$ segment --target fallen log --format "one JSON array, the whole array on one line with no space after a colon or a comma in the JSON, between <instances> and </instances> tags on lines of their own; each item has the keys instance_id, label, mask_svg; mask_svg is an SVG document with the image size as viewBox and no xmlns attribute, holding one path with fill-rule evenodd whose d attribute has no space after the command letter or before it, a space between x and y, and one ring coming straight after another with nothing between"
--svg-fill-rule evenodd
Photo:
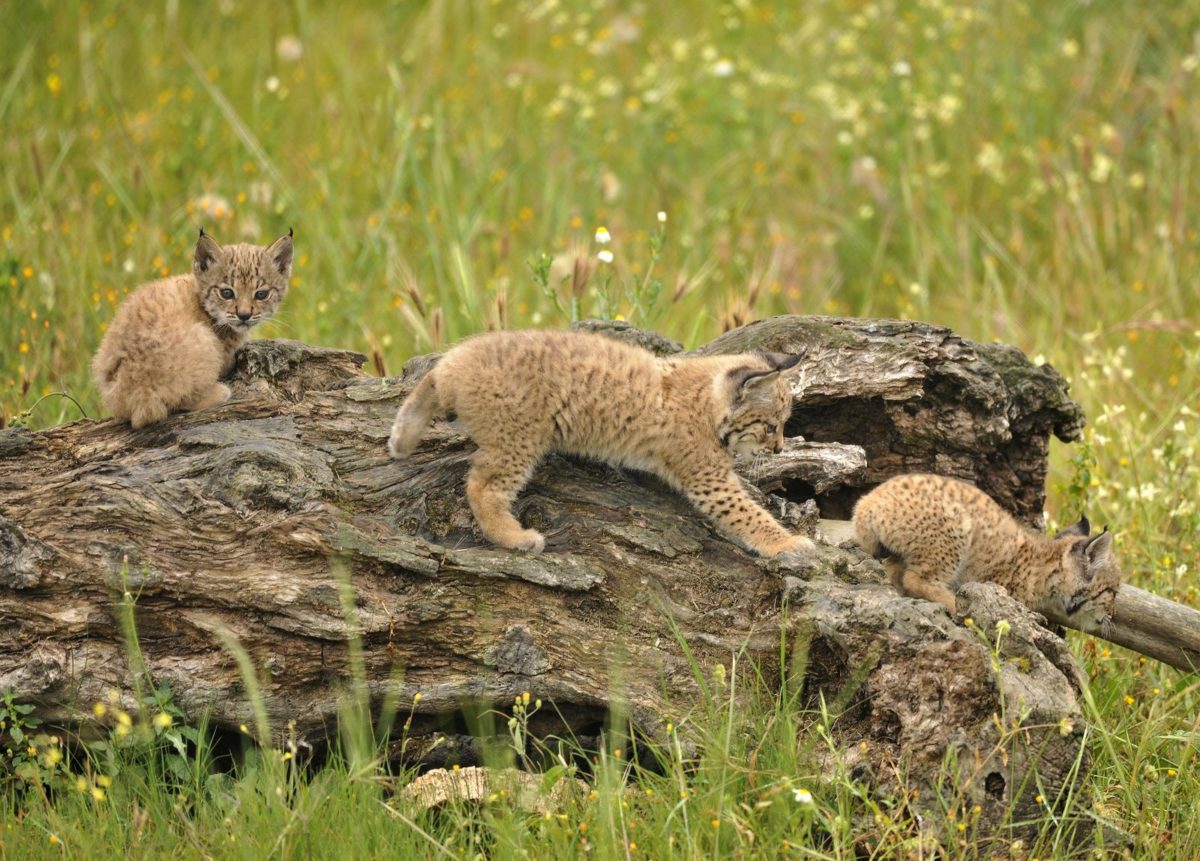
<instances>
[{"instance_id":1,"label":"fallen log","mask_svg":"<svg viewBox=\"0 0 1200 861\"><path fill-rule=\"evenodd\" d=\"M1200 611L1174 602L1128 584L1122 584L1118 592L1112 622L1095 629L1087 629L1086 632L1160 661L1185 672L1194 672L1200 669ZM1060 624L1066 624L1061 619L1053 619Z\"/></svg>"},{"instance_id":2,"label":"fallen log","mask_svg":"<svg viewBox=\"0 0 1200 861\"><path fill-rule=\"evenodd\" d=\"M531 721L530 732L596 739L613 712L626 715L641 734L657 736L668 721L683 726L703 694L697 674L751 660L766 679L779 678L781 640L804 675L805 703L835 708L846 759L864 781L896 781L930 791L956 762L952 783L963 804L983 808L979 828L1039 817L1043 810L1027 777L1036 765L1041 795L1066 799L1087 771L1076 665L1061 641L996 587L972 586L961 597L978 630L955 623L940 607L896 594L872 559L825 543L807 568L796 572L750 556L718 535L683 499L650 476L560 457L547 459L517 503L517 516L548 536L547 553L535 556L499 551L480 539L461 492L472 445L446 425L436 424L414 457L392 462L385 445L394 410L432 360L413 360L399 379L374 379L361 373L362 356L284 341L251 342L238 354L230 403L135 432L111 422L82 421L40 432L0 432L0 688L36 705L45 722L78 728L112 689L130 709L133 685L119 621L132 602L146 669L191 717L234 730L254 717L235 658L221 645L230 631L260 669L268 719L277 741L288 726L315 745L332 734L357 639L372 705L394 700L413 704L406 757L429 766L478 762L478 747L463 725L463 710L504 709L525 689L551 704ZM1075 433L1082 418L1053 369L1033 367L1005 349L970 344L942 328L887 322L782 317L730 333L704 349L807 349L792 421L784 460L749 473L776 511L795 524L844 510L861 491L895 471L934 467L988 484L1003 504L1032 522L1040 512L1048 433ZM997 654L995 626L1002 619L1011 627ZM607 325L613 337L647 337L626 327ZM994 718L1023 714L1021 731Z\"/></svg>"}]
</instances>

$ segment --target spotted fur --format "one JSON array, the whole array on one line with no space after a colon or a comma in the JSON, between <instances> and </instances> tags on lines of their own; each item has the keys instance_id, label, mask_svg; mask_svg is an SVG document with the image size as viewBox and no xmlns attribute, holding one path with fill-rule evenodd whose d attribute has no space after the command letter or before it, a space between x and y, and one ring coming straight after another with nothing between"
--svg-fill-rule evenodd
<instances>
[{"instance_id":1,"label":"spotted fur","mask_svg":"<svg viewBox=\"0 0 1200 861\"><path fill-rule=\"evenodd\" d=\"M449 351L418 385L398 411L388 445L393 458L402 458L414 451L432 418L452 414L478 446L467 479L467 497L483 534L498 546L537 552L544 548L544 536L521 526L510 508L541 458L551 451L580 455L655 473L679 490L725 533L759 554L803 553L813 546L807 538L789 532L747 495L732 467L731 454L752 454L764 449L780 451L792 393L781 373L799 358L777 354L658 358L643 350L594 333L530 332L493 333L470 338Z\"/></svg>"},{"instance_id":2,"label":"spotted fur","mask_svg":"<svg viewBox=\"0 0 1200 861\"><path fill-rule=\"evenodd\" d=\"M116 418L138 428L163 420L170 412L200 409L225 402L231 392L219 379L231 369L234 351L245 341L252 327L274 315L286 294L291 270L293 245L291 231L268 247L240 244L222 247L202 229L194 253L193 274L170 277L142 285L120 306L94 358L92 368L103 406Z\"/></svg>"},{"instance_id":3,"label":"spotted fur","mask_svg":"<svg viewBox=\"0 0 1200 861\"><path fill-rule=\"evenodd\" d=\"M1112 547L1112 534L1106 531L1091 537L1087 518L1050 538L1024 528L982 491L964 482L936 475L914 474L892 478L859 499L852 517L859 542L865 551L881 560L897 588L906 594L937 602L954 612L956 587L965 582L988 581L1002 585L1012 596L1035 611L1087 628L1098 628L1110 622L1121 574Z\"/></svg>"}]
</instances>

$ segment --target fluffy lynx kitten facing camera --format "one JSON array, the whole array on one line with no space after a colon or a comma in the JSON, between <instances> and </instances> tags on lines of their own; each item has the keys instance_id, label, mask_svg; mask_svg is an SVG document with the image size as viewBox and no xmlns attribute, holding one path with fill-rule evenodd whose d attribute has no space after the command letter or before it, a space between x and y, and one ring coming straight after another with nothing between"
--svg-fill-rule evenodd
<instances>
[{"instance_id":1,"label":"fluffy lynx kitten facing camera","mask_svg":"<svg viewBox=\"0 0 1200 861\"><path fill-rule=\"evenodd\" d=\"M538 531L522 527L510 508L541 458L552 451L585 456L654 473L679 490L722 531L760 555L802 554L813 547L809 539L789 532L747 495L732 467L731 455L780 450L792 395L782 373L799 359L778 353L661 359L642 349L591 333L526 331L491 333L470 338L447 352L400 406L390 435L389 450L396 459L412 453L434 416L453 415L477 446L467 478L467 499L486 538L502 547L539 552L546 541Z\"/></svg>"},{"instance_id":2,"label":"fluffy lynx kitten facing camera","mask_svg":"<svg viewBox=\"0 0 1200 861\"><path fill-rule=\"evenodd\" d=\"M1069 620L1073 626L1096 629L1110 621L1121 574L1112 549L1112 532L1089 536L1090 528L1086 518L1050 538L1024 528L986 494L968 483L936 475L916 474L893 477L859 499L852 518L859 543L868 554L880 559L898 589L908 595L938 602L954 613L956 588L963 582L988 581L1003 586L1014 599L1053 619Z\"/></svg>"},{"instance_id":3,"label":"fluffy lynx kitten facing camera","mask_svg":"<svg viewBox=\"0 0 1200 861\"><path fill-rule=\"evenodd\" d=\"M244 343L252 327L274 315L287 292L293 256L292 231L267 247L244 244L221 246L201 228L190 275L175 276L142 285L120 306L93 361L92 368L103 406L118 420L128 421L134 429L164 420L170 412L196 410L226 402L231 390L218 379L230 370L234 353Z\"/></svg>"}]
</instances>

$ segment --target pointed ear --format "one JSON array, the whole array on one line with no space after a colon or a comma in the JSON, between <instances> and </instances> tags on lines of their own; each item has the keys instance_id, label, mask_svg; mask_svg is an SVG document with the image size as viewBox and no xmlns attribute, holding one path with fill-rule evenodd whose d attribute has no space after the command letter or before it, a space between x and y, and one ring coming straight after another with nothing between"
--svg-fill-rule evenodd
<instances>
[{"instance_id":1,"label":"pointed ear","mask_svg":"<svg viewBox=\"0 0 1200 861\"><path fill-rule=\"evenodd\" d=\"M193 268L194 274L198 276L207 271L217 262L221 249L218 243L209 235L201 227L194 254Z\"/></svg>"},{"instance_id":2,"label":"pointed ear","mask_svg":"<svg viewBox=\"0 0 1200 861\"><path fill-rule=\"evenodd\" d=\"M1076 523L1059 531L1055 537L1062 538L1060 537L1076 536L1085 537L1090 534L1090 525L1086 517L1081 514L1080 520Z\"/></svg>"},{"instance_id":3,"label":"pointed ear","mask_svg":"<svg viewBox=\"0 0 1200 861\"><path fill-rule=\"evenodd\" d=\"M290 227L288 234L279 238L267 248L267 253L276 268L285 278L289 276L292 264L293 254L293 232Z\"/></svg>"},{"instance_id":4,"label":"pointed ear","mask_svg":"<svg viewBox=\"0 0 1200 861\"><path fill-rule=\"evenodd\" d=\"M1113 534L1106 529L1102 533L1089 540L1084 551L1090 568L1098 566L1102 562L1107 560L1111 555Z\"/></svg>"},{"instance_id":5,"label":"pointed ear","mask_svg":"<svg viewBox=\"0 0 1200 861\"><path fill-rule=\"evenodd\" d=\"M729 387L732 402L741 403L770 387L778 378L780 371L776 369L767 369L748 367L742 367L729 370Z\"/></svg>"},{"instance_id":6,"label":"pointed ear","mask_svg":"<svg viewBox=\"0 0 1200 861\"><path fill-rule=\"evenodd\" d=\"M793 354L778 352L760 352L757 354L773 366L776 369L781 371L789 369L795 366L801 359L805 355L802 349L800 352Z\"/></svg>"}]
</instances>

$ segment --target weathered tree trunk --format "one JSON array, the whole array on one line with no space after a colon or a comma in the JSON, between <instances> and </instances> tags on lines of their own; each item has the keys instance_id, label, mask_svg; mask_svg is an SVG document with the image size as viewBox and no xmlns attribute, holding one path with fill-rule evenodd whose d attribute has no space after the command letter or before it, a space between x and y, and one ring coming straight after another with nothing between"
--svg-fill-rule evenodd
<instances>
[{"instance_id":1,"label":"weathered tree trunk","mask_svg":"<svg viewBox=\"0 0 1200 861\"><path fill-rule=\"evenodd\" d=\"M740 654L777 674L782 637L806 671L806 697L842 710L836 728L859 775L892 784L898 763L913 786L929 788L954 760L961 803L983 806L985 824L1024 820L1068 790L1086 770L1076 666L1062 642L995 586L963 589L960 610L979 630L956 623L939 606L897 596L872 559L827 543L805 571L782 570L722 540L687 502L651 477L555 456L541 466L517 504L519 518L548 535L547 552L534 556L494 549L480 539L462 494L470 443L438 423L413 458L392 462L384 446L395 409L429 360L413 360L404 378L383 380L361 375L362 356L278 341L251 343L238 355L233 402L136 432L110 422L83 421L37 433L19 430L0 433L0 683L54 724L78 724L110 688L129 696L130 676L115 609L126 591L132 597L147 669L194 719L206 711L215 726L235 728L253 719L234 658L220 645L223 630L236 634L260 668L271 723L319 741L335 723L339 686L350 675L350 637L361 633L368 686L376 703L388 693L416 707L410 748L430 762L471 754L460 728L463 707L506 707L524 689L551 703L532 729L594 736L615 707L651 736L695 709L700 692L688 651L704 673ZM703 350L808 348L789 434L806 436L756 475L775 511L794 524L816 519L809 497L833 515L845 512L859 492L892 474L922 468L970 478L1027 521L1039 519L1048 433L1075 435L1082 418L1053 369L1031 367L1015 350L969 344L943 329L905 323L780 317L731 332ZM352 612L343 613L341 571L352 586ZM644 333L607 325L615 337L645 338ZM1024 780L1036 763L1040 783Z\"/></svg>"}]
</instances>

